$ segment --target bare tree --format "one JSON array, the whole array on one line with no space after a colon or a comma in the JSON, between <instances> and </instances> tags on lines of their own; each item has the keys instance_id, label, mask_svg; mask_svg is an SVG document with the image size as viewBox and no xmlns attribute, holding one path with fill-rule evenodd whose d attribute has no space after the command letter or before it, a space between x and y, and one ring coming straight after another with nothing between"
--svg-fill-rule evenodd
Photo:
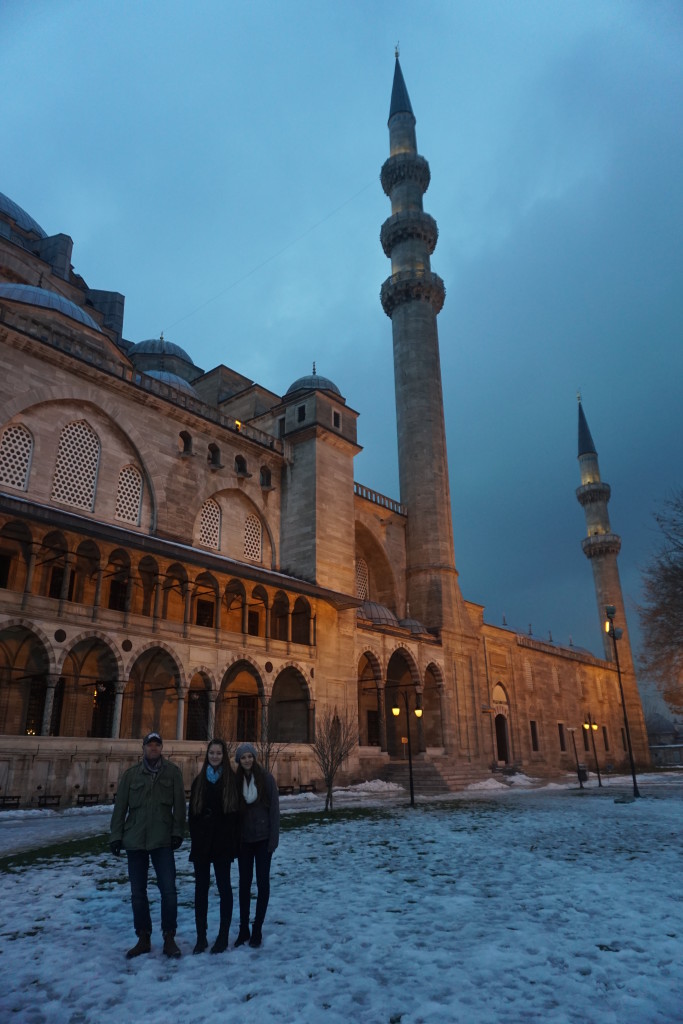
<instances>
[{"instance_id":1,"label":"bare tree","mask_svg":"<svg viewBox=\"0 0 683 1024\"><path fill-rule=\"evenodd\" d=\"M358 731L355 716L346 708L341 716L337 712L327 709L316 719L316 737L313 746L314 756L323 776L326 787L325 811L333 809L333 786L335 778L341 766L358 742Z\"/></svg>"},{"instance_id":2,"label":"bare tree","mask_svg":"<svg viewBox=\"0 0 683 1024\"><path fill-rule=\"evenodd\" d=\"M274 740L270 707L269 705L262 721L262 727L260 739L255 745L258 755L258 760L264 769L272 774L279 755L288 744L286 741Z\"/></svg>"},{"instance_id":3,"label":"bare tree","mask_svg":"<svg viewBox=\"0 0 683 1024\"><path fill-rule=\"evenodd\" d=\"M662 512L654 513L661 537L659 546L643 573L644 602L639 610L643 635L643 667L652 676L669 707L676 713L683 712L683 488L665 501Z\"/></svg>"}]
</instances>

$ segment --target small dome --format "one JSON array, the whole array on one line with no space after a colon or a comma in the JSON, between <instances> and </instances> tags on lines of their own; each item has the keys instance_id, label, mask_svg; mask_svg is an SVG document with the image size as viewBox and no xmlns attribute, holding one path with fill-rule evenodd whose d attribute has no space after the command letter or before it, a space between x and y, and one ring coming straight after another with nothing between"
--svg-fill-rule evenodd
<instances>
[{"instance_id":1,"label":"small dome","mask_svg":"<svg viewBox=\"0 0 683 1024\"><path fill-rule=\"evenodd\" d=\"M47 234L33 218L17 204L4 194L0 192L0 212L5 214L15 221L18 227L25 231L33 231L42 238L46 238Z\"/></svg>"},{"instance_id":2,"label":"small dome","mask_svg":"<svg viewBox=\"0 0 683 1024\"><path fill-rule=\"evenodd\" d=\"M145 375L156 379L193 397L198 398L197 392L187 381L178 375L168 371L151 369L145 372Z\"/></svg>"},{"instance_id":3,"label":"small dome","mask_svg":"<svg viewBox=\"0 0 683 1024\"><path fill-rule=\"evenodd\" d=\"M371 601L364 601L357 611L357 617L367 619L377 624L381 625L398 626L399 624L397 617L388 607Z\"/></svg>"},{"instance_id":4,"label":"small dome","mask_svg":"<svg viewBox=\"0 0 683 1024\"><path fill-rule=\"evenodd\" d=\"M341 393L337 386L328 378L317 374L314 367L313 373L299 378L287 389L286 396L301 390L311 391L316 390L329 391L341 397Z\"/></svg>"},{"instance_id":5,"label":"small dome","mask_svg":"<svg viewBox=\"0 0 683 1024\"><path fill-rule=\"evenodd\" d=\"M138 354L153 354L174 356L183 360L192 365L194 365L193 361L187 352L178 345L164 339L163 336L158 339L150 339L142 341L132 346L129 352L129 356L133 357Z\"/></svg>"},{"instance_id":6,"label":"small dome","mask_svg":"<svg viewBox=\"0 0 683 1024\"><path fill-rule=\"evenodd\" d=\"M101 328L83 309L63 296L51 291L34 286L12 283L0 283L0 298L57 311L86 326L101 333Z\"/></svg>"},{"instance_id":7,"label":"small dome","mask_svg":"<svg viewBox=\"0 0 683 1024\"><path fill-rule=\"evenodd\" d=\"M403 628L408 629L415 634L427 634L428 632L427 628L420 622L413 618L407 618L399 620L399 625Z\"/></svg>"}]
</instances>

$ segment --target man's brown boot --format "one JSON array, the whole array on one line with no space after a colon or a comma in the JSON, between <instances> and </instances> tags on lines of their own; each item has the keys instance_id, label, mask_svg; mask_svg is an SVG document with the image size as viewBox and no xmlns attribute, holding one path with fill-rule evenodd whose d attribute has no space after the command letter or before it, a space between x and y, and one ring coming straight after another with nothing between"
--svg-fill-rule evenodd
<instances>
[{"instance_id":1,"label":"man's brown boot","mask_svg":"<svg viewBox=\"0 0 683 1024\"><path fill-rule=\"evenodd\" d=\"M170 958L181 958L181 951L175 942L174 933L166 932L164 935L163 954Z\"/></svg>"},{"instance_id":2,"label":"man's brown boot","mask_svg":"<svg viewBox=\"0 0 683 1024\"><path fill-rule=\"evenodd\" d=\"M138 941L132 948L127 951L126 956L129 959L137 957L140 955L149 953L151 950L151 937L149 932L140 932L138 935Z\"/></svg>"}]
</instances>

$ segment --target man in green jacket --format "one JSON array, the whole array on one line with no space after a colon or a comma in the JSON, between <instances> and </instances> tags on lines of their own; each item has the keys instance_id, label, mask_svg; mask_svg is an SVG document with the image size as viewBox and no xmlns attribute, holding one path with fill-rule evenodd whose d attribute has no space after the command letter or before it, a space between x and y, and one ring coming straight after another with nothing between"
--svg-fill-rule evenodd
<instances>
[{"instance_id":1,"label":"man in green jacket","mask_svg":"<svg viewBox=\"0 0 683 1024\"><path fill-rule=\"evenodd\" d=\"M128 959L150 952L152 927L147 890L149 863L151 858L161 896L161 923L164 940L163 953L176 959L182 954L175 941L177 921L177 896L174 852L182 844L186 814L186 802L181 770L162 756L163 741L159 733L151 732L144 737L142 761L124 772L118 786L110 827L110 848L117 857L122 849L126 850L135 930L139 940L127 953Z\"/></svg>"}]
</instances>

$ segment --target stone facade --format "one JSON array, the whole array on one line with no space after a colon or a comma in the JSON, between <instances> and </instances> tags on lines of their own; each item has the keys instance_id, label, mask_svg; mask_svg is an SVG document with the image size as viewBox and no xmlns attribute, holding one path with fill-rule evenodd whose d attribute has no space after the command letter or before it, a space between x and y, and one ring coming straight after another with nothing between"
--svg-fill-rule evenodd
<instances>
[{"instance_id":1,"label":"stone facade","mask_svg":"<svg viewBox=\"0 0 683 1024\"><path fill-rule=\"evenodd\" d=\"M202 370L182 348L162 338L132 343L123 337L123 295L91 290L70 268L71 238L50 237L17 205L0 196L0 799L28 805L110 799L121 770L138 757L140 736L157 728L189 785L211 736L278 744L275 772L281 785L308 784L317 776L311 749L318 712L334 709L357 716L359 744L345 766L345 779L373 777L404 755L406 716L391 713L400 695L424 712L410 724L415 759L433 764L449 786L505 766L548 775L573 770L577 758L592 765L583 723L589 713L597 724L600 764L626 765L622 707L610 649L604 659L484 624L483 609L462 599L455 566L436 319L446 293L429 262L437 240L436 222L421 209L430 169L417 152L414 117L397 60L390 120L390 157L381 174L393 211L382 229L382 244L393 265L381 297L393 330L401 497L398 502L353 481L357 415L333 383L313 371L278 396L226 366ZM613 536L605 526L607 487L584 452L579 499L586 510L598 601L615 605L625 626ZM626 633L621 648L627 708L637 763L649 764L647 741Z\"/></svg>"}]
</instances>

